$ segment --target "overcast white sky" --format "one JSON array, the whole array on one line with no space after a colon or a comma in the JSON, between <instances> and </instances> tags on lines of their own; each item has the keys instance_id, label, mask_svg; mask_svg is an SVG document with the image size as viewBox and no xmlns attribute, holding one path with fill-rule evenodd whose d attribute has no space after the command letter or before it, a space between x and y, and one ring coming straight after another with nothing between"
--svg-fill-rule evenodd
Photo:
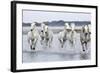
<instances>
[{"instance_id":1,"label":"overcast white sky","mask_svg":"<svg viewBox=\"0 0 100 73\"><path fill-rule=\"evenodd\" d=\"M38 22L51 21L58 20L71 21L90 21L91 19L91 14L87 13L75 13L69 12L71 13L67 12L51 12L37 11L33 11L23 10L23 22L27 23Z\"/></svg>"}]
</instances>

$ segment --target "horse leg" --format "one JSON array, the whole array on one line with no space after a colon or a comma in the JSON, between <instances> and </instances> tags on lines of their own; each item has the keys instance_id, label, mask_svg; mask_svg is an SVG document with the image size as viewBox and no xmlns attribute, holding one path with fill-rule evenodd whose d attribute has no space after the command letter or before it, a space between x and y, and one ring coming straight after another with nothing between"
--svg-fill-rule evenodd
<instances>
[{"instance_id":1,"label":"horse leg","mask_svg":"<svg viewBox=\"0 0 100 73\"><path fill-rule=\"evenodd\" d=\"M51 44L51 39L49 39L48 42L49 49L51 46L50 42Z\"/></svg>"},{"instance_id":2,"label":"horse leg","mask_svg":"<svg viewBox=\"0 0 100 73\"><path fill-rule=\"evenodd\" d=\"M34 50L35 50L35 47L31 48Z\"/></svg>"},{"instance_id":3,"label":"horse leg","mask_svg":"<svg viewBox=\"0 0 100 73\"><path fill-rule=\"evenodd\" d=\"M84 45L85 44L81 42L82 48L84 52L85 50Z\"/></svg>"},{"instance_id":4,"label":"horse leg","mask_svg":"<svg viewBox=\"0 0 100 73\"><path fill-rule=\"evenodd\" d=\"M65 41L63 39L62 44L62 49L64 46Z\"/></svg>"},{"instance_id":5,"label":"horse leg","mask_svg":"<svg viewBox=\"0 0 100 73\"><path fill-rule=\"evenodd\" d=\"M42 38L42 36L40 42L42 46L42 40L43 42Z\"/></svg>"},{"instance_id":6,"label":"horse leg","mask_svg":"<svg viewBox=\"0 0 100 73\"><path fill-rule=\"evenodd\" d=\"M43 40L41 38L41 46L43 44Z\"/></svg>"},{"instance_id":7,"label":"horse leg","mask_svg":"<svg viewBox=\"0 0 100 73\"><path fill-rule=\"evenodd\" d=\"M33 46L32 45L32 40L29 40L30 46L31 51L32 49Z\"/></svg>"},{"instance_id":8,"label":"horse leg","mask_svg":"<svg viewBox=\"0 0 100 73\"><path fill-rule=\"evenodd\" d=\"M86 51L88 49L87 46L87 41L85 44Z\"/></svg>"},{"instance_id":9,"label":"horse leg","mask_svg":"<svg viewBox=\"0 0 100 73\"><path fill-rule=\"evenodd\" d=\"M31 51L32 49L32 45L30 45Z\"/></svg>"},{"instance_id":10,"label":"horse leg","mask_svg":"<svg viewBox=\"0 0 100 73\"><path fill-rule=\"evenodd\" d=\"M75 50L75 40L73 40L72 45Z\"/></svg>"},{"instance_id":11,"label":"horse leg","mask_svg":"<svg viewBox=\"0 0 100 73\"><path fill-rule=\"evenodd\" d=\"M70 40L71 46L73 46L73 40L72 39Z\"/></svg>"},{"instance_id":12,"label":"horse leg","mask_svg":"<svg viewBox=\"0 0 100 73\"><path fill-rule=\"evenodd\" d=\"M48 41L47 38L45 38L44 43L45 43L45 47L49 46L48 45Z\"/></svg>"},{"instance_id":13,"label":"horse leg","mask_svg":"<svg viewBox=\"0 0 100 73\"><path fill-rule=\"evenodd\" d=\"M63 49L63 43L62 41L61 46Z\"/></svg>"},{"instance_id":14,"label":"horse leg","mask_svg":"<svg viewBox=\"0 0 100 73\"><path fill-rule=\"evenodd\" d=\"M49 42L49 47L51 47L51 44L53 39L52 36Z\"/></svg>"},{"instance_id":15,"label":"horse leg","mask_svg":"<svg viewBox=\"0 0 100 73\"><path fill-rule=\"evenodd\" d=\"M50 39L48 39L48 47L50 47Z\"/></svg>"},{"instance_id":16,"label":"horse leg","mask_svg":"<svg viewBox=\"0 0 100 73\"><path fill-rule=\"evenodd\" d=\"M32 50L35 50L35 47L33 42L32 46Z\"/></svg>"},{"instance_id":17,"label":"horse leg","mask_svg":"<svg viewBox=\"0 0 100 73\"><path fill-rule=\"evenodd\" d=\"M63 42L60 38L59 40L61 45L61 48L63 48Z\"/></svg>"},{"instance_id":18,"label":"horse leg","mask_svg":"<svg viewBox=\"0 0 100 73\"><path fill-rule=\"evenodd\" d=\"M33 48L32 48L34 51L36 46L37 40L36 38L33 42Z\"/></svg>"},{"instance_id":19,"label":"horse leg","mask_svg":"<svg viewBox=\"0 0 100 73\"><path fill-rule=\"evenodd\" d=\"M48 46L48 40L46 38L46 46Z\"/></svg>"},{"instance_id":20,"label":"horse leg","mask_svg":"<svg viewBox=\"0 0 100 73\"><path fill-rule=\"evenodd\" d=\"M44 37L41 37L41 45L43 45L43 43Z\"/></svg>"},{"instance_id":21,"label":"horse leg","mask_svg":"<svg viewBox=\"0 0 100 73\"><path fill-rule=\"evenodd\" d=\"M83 51L85 51L84 44L82 45Z\"/></svg>"}]
</instances>

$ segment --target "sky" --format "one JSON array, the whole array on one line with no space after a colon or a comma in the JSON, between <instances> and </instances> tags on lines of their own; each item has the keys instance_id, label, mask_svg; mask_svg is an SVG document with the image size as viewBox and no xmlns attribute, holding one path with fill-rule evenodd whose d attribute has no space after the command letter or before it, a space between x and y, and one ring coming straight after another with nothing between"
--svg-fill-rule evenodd
<instances>
[{"instance_id":1,"label":"sky","mask_svg":"<svg viewBox=\"0 0 100 73\"><path fill-rule=\"evenodd\" d=\"M27 10L23 10L23 22L26 23L39 22L40 23L46 21L50 21L48 22L53 21L63 20L66 21L90 21L91 19L91 14L89 13L84 13L70 12L60 12L46 11L41 11Z\"/></svg>"}]
</instances>

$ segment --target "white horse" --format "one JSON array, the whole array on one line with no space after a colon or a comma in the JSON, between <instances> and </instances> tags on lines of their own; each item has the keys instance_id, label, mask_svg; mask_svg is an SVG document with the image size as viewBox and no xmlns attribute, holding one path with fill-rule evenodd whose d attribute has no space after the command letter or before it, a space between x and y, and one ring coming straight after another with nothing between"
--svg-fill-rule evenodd
<instances>
[{"instance_id":1,"label":"white horse","mask_svg":"<svg viewBox=\"0 0 100 73\"><path fill-rule=\"evenodd\" d=\"M48 46L51 47L51 45L53 38L53 32L49 30L48 26L46 25L43 26L43 31L42 29L40 34L41 40L41 44L45 43L47 47Z\"/></svg>"},{"instance_id":2,"label":"white horse","mask_svg":"<svg viewBox=\"0 0 100 73\"><path fill-rule=\"evenodd\" d=\"M60 42L62 49L65 43L67 39L68 41L68 34L69 24L67 23L65 23L65 26L63 31L58 34L58 39Z\"/></svg>"},{"instance_id":3,"label":"white horse","mask_svg":"<svg viewBox=\"0 0 100 73\"><path fill-rule=\"evenodd\" d=\"M73 23L71 23L71 30L69 34L69 42L70 42L72 46L75 46L76 41L76 37L75 24Z\"/></svg>"},{"instance_id":4,"label":"white horse","mask_svg":"<svg viewBox=\"0 0 100 73\"><path fill-rule=\"evenodd\" d=\"M88 25L84 25L86 26L83 26L80 34L80 39L83 51L85 51L85 49L88 49L87 45L88 43L91 39L90 34L91 34L89 30L89 26Z\"/></svg>"},{"instance_id":5,"label":"white horse","mask_svg":"<svg viewBox=\"0 0 100 73\"><path fill-rule=\"evenodd\" d=\"M31 26L30 32L29 30L27 37L28 37L28 42L30 46L31 49L34 50L35 50L37 41L39 36L37 29L36 31L36 27L35 23L32 23Z\"/></svg>"}]
</instances>

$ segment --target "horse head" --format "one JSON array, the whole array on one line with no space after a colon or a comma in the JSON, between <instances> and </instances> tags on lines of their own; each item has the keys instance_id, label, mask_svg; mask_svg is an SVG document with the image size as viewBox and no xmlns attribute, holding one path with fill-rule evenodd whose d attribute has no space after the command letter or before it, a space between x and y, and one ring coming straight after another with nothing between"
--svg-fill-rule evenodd
<instances>
[{"instance_id":1,"label":"horse head","mask_svg":"<svg viewBox=\"0 0 100 73\"><path fill-rule=\"evenodd\" d=\"M45 28L45 24L43 23L41 23L41 27L43 31Z\"/></svg>"},{"instance_id":2,"label":"horse head","mask_svg":"<svg viewBox=\"0 0 100 73\"><path fill-rule=\"evenodd\" d=\"M65 23L64 29L66 33L66 30L67 32L69 28L70 30L70 27L68 23Z\"/></svg>"},{"instance_id":3,"label":"horse head","mask_svg":"<svg viewBox=\"0 0 100 73\"><path fill-rule=\"evenodd\" d=\"M44 32L47 33L48 31L48 26L45 26L44 28Z\"/></svg>"},{"instance_id":4,"label":"horse head","mask_svg":"<svg viewBox=\"0 0 100 73\"><path fill-rule=\"evenodd\" d=\"M71 31L75 31L75 23L71 23Z\"/></svg>"},{"instance_id":5,"label":"horse head","mask_svg":"<svg viewBox=\"0 0 100 73\"><path fill-rule=\"evenodd\" d=\"M31 28L31 31L35 29L36 27L35 23L32 23L31 26L30 30Z\"/></svg>"}]
</instances>

